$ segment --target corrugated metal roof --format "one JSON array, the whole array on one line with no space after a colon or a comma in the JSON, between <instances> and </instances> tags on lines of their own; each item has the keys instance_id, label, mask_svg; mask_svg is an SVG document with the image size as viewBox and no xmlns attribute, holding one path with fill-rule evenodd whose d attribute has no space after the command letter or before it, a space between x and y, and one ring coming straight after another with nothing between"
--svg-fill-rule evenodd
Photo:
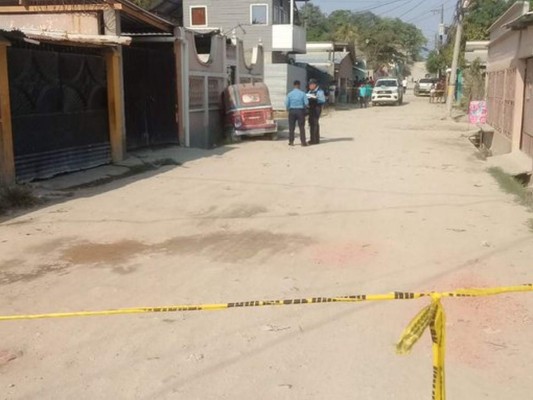
<instances>
[{"instance_id":1,"label":"corrugated metal roof","mask_svg":"<svg viewBox=\"0 0 533 400\"><path fill-rule=\"evenodd\" d=\"M0 35L4 36L7 39L17 39L22 40L27 39L45 42L51 42L74 43L89 45L97 47L123 45L129 45L131 42L131 37L125 36L103 35L95 35L73 34L62 31L51 31L39 30L19 29L15 29L11 30L0 30Z\"/></svg>"},{"instance_id":2,"label":"corrugated metal roof","mask_svg":"<svg viewBox=\"0 0 533 400\"><path fill-rule=\"evenodd\" d=\"M350 56L349 52L342 53L340 52L310 52L306 54L296 54L296 61L300 63L317 64L331 63L340 64L345 58Z\"/></svg>"},{"instance_id":3,"label":"corrugated metal roof","mask_svg":"<svg viewBox=\"0 0 533 400\"><path fill-rule=\"evenodd\" d=\"M514 30L520 30L525 28L531 25L533 25L533 12L529 12L514 20L506 25L505 26L510 28Z\"/></svg>"}]
</instances>

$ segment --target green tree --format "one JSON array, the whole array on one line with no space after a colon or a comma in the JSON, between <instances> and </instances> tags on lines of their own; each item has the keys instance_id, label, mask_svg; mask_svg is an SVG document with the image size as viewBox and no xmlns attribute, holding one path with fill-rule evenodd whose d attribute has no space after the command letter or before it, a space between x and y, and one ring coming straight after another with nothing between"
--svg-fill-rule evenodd
<instances>
[{"instance_id":1,"label":"green tree","mask_svg":"<svg viewBox=\"0 0 533 400\"><path fill-rule=\"evenodd\" d=\"M421 31L412 24L408 24L398 19L386 18L373 21L363 32L359 41L359 48L365 53L367 60L374 69L379 68L381 65L395 62L401 65L407 65L420 59L420 53L422 48L425 44L426 40Z\"/></svg>"},{"instance_id":2,"label":"green tree","mask_svg":"<svg viewBox=\"0 0 533 400\"><path fill-rule=\"evenodd\" d=\"M435 74L441 71L445 70L448 64L443 53L442 53L437 50L432 50L429 54L426 60L426 68L429 73Z\"/></svg>"},{"instance_id":3,"label":"green tree","mask_svg":"<svg viewBox=\"0 0 533 400\"><path fill-rule=\"evenodd\" d=\"M337 10L328 15L324 14L320 8L310 3L306 3L300 10L307 28L307 37L309 41L322 41L333 40L355 44L358 50L364 53L369 64L374 68L378 68L382 65L392 62L398 63L404 72L408 71L407 65L420 59L420 53L426 42L424 35L416 26L404 22L399 19L380 17L370 12L355 12L348 10Z\"/></svg>"},{"instance_id":4,"label":"green tree","mask_svg":"<svg viewBox=\"0 0 533 400\"><path fill-rule=\"evenodd\" d=\"M466 15L464 23L465 31L465 41L486 40L489 38L488 28L507 10L510 5L510 2L506 0L482 0L473 2Z\"/></svg>"},{"instance_id":5,"label":"green tree","mask_svg":"<svg viewBox=\"0 0 533 400\"><path fill-rule=\"evenodd\" d=\"M334 31L332 39L339 42L345 42L351 45L355 45L357 43L359 36L358 30L356 26L348 22L347 22L338 26Z\"/></svg>"},{"instance_id":6,"label":"green tree","mask_svg":"<svg viewBox=\"0 0 533 400\"><path fill-rule=\"evenodd\" d=\"M153 2L152 0L131 0L133 3L145 9L149 9Z\"/></svg>"},{"instance_id":7,"label":"green tree","mask_svg":"<svg viewBox=\"0 0 533 400\"><path fill-rule=\"evenodd\" d=\"M303 20L307 30L307 41L319 41L328 40L327 18L326 17L319 7L314 5L310 3L306 3L300 10L300 15Z\"/></svg>"}]
</instances>

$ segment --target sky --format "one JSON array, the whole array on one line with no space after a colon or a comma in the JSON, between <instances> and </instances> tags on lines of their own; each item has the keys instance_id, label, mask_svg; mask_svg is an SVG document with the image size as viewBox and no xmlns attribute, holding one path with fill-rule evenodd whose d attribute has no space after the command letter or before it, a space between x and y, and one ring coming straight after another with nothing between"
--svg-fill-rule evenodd
<instances>
[{"instance_id":1,"label":"sky","mask_svg":"<svg viewBox=\"0 0 533 400\"><path fill-rule=\"evenodd\" d=\"M375 15L390 17L398 17L404 21L412 23L422 30L424 34L428 39L428 48L433 49L435 42L435 35L438 31L438 27L440 22L440 9L444 3L444 18L445 24L450 24L453 18L454 11L457 0L311 0L313 4L319 6L324 12L329 13L335 10L341 9L346 9L354 11L360 11L371 10ZM432 10L438 10L433 13Z\"/></svg>"}]
</instances>

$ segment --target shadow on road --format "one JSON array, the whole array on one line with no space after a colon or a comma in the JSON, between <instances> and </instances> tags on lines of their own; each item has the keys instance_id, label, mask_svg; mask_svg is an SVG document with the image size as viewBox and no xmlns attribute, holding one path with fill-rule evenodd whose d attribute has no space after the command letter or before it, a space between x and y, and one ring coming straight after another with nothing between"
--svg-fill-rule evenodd
<instances>
[{"instance_id":1,"label":"shadow on road","mask_svg":"<svg viewBox=\"0 0 533 400\"><path fill-rule=\"evenodd\" d=\"M150 148L129 152L127 159L117 164L104 165L89 169L58 175L49 179L36 181L29 184L33 189L34 194L39 198L36 205L32 207L15 209L0 215L0 225L16 218L40 209L70 201L76 198L90 198L106 192L115 190L142 180L149 179L175 168L187 168L187 163L203 158L214 157L219 157L237 147L230 145L227 145L208 150L173 146L166 146Z\"/></svg>"},{"instance_id":2,"label":"shadow on road","mask_svg":"<svg viewBox=\"0 0 533 400\"><path fill-rule=\"evenodd\" d=\"M352 137L344 137L340 138L321 138L320 141L321 145L323 142L324 144L328 143L341 142L347 142L352 141L355 139Z\"/></svg>"}]
</instances>

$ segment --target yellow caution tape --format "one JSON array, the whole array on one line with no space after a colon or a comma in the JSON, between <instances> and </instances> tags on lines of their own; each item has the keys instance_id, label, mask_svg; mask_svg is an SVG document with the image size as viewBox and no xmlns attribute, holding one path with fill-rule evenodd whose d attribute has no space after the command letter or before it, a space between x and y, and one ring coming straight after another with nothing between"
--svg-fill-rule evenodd
<instances>
[{"instance_id":1,"label":"yellow caution tape","mask_svg":"<svg viewBox=\"0 0 533 400\"><path fill-rule=\"evenodd\" d=\"M369 301L411 300L429 296L432 300L431 304L423 308L412 320L404 331L396 347L398 354L407 354L421 337L428 327L431 333L433 357L433 400L445 400L445 313L440 299L447 297L473 297L490 296L508 293L533 292L533 284L523 284L525 285L491 288L482 288L460 289L448 292L395 292L387 294L361 295L334 297L320 297L279 300L258 300L241 302L210 304L186 305L175 305L159 307L148 307L126 308L96 311L89 311L54 313L10 315L0 316L0 321L29 320L34 319L103 316L148 313L186 312L193 311L215 311L236 308L296 305L334 303L351 303Z\"/></svg>"},{"instance_id":2,"label":"yellow caution tape","mask_svg":"<svg viewBox=\"0 0 533 400\"><path fill-rule=\"evenodd\" d=\"M326 303L348 303L372 301L410 300L425 297L471 297L488 296L508 293L533 291L533 284L523 284L525 285L493 288L461 289L449 292L396 292L384 294L357 295L334 297L317 297L296 299L274 300L258 300L239 302L211 304L183 305L174 305L155 307L146 307L124 308L105 310L34 314L0 315L0 321L26 320L35 319L104 316L127 314L179 312L202 311L216 311L234 308L297 305L319 304Z\"/></svg>"}]
</instances>

